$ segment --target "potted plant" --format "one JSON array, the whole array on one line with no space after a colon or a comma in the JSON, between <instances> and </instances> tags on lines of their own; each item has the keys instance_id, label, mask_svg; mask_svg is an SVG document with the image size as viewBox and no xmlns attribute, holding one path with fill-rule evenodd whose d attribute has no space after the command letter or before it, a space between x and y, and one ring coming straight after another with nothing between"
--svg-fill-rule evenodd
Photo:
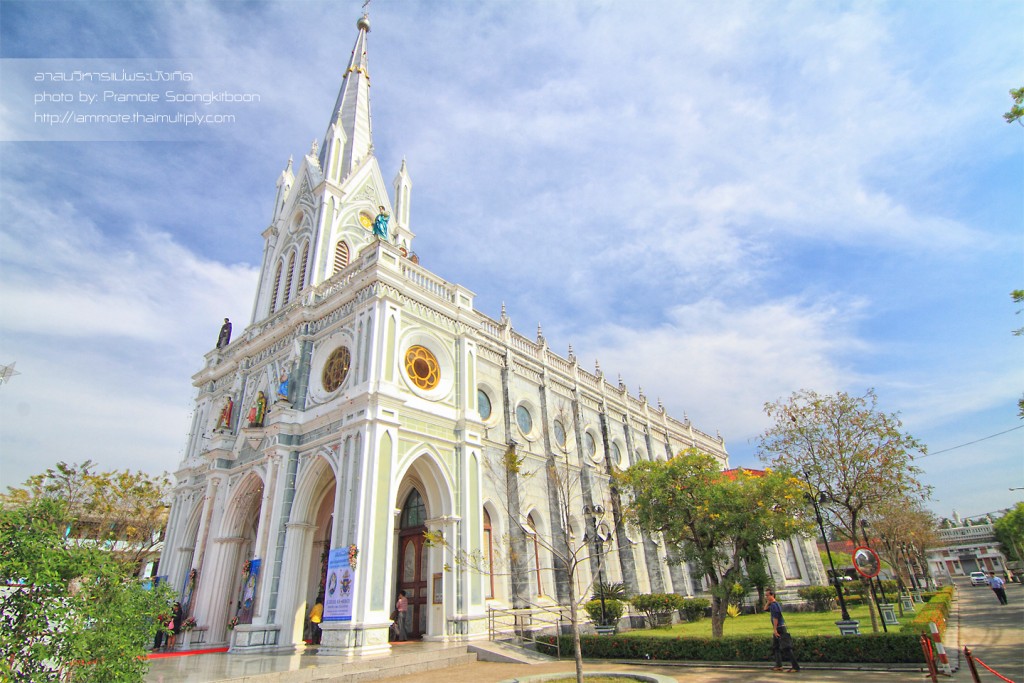
<instances>
[{"instance_id":1,"label":"potted plant","mask_svg":"<svg viewBox=\"0 0 1024 683\"><path fill-rule=\"evenodd\" d=\"M603 602L599 600L592 600L584 605L585 610L593 623L596 631L599 635L611 635L616 632L619 620L624 612L624 603L613 598L606 598Z\"/></svg>"}]
</instances>

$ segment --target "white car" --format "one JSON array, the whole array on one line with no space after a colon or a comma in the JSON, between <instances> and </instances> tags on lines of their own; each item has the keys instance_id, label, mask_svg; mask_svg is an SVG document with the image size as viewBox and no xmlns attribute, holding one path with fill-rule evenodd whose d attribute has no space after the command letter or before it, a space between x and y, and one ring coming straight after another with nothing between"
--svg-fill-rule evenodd
<instances>
[{"instance_id":1,"label":"white car","mask_svg":"<svg viewBox=\"0 0 1024 683\"><path fill-rule=\"evenodd\" d=\"M975 571L970 574L970 580L972 586L988 586L988 580L984 572L979 571Z\"/></svg>"}]
</instances>

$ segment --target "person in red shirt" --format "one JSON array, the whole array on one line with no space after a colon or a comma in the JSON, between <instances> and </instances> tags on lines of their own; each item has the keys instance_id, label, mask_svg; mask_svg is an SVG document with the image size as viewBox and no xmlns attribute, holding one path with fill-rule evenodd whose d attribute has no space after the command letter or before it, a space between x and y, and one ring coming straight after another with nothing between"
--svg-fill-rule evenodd
<instances>
[{"instance_id":1,"label":"person in red shirt","mask_svg":"<svg viewBox=\"0 0 1024 683\"><path fill-rule=\"evenodd\" d=\"M397 621L399 633L399 640L404 641L408 640L407 623L408 601L405 590L400 590L396 605L396 609L398 618Z\"/></svg>"}]
</instances>

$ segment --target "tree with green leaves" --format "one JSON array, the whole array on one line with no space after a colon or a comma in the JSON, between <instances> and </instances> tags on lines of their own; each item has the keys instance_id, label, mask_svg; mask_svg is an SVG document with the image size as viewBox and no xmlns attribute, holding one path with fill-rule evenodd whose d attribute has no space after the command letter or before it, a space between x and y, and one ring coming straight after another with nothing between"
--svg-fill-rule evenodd
<instances>
[{"instance_id":1,"label":"tree with green leaves","mask_svg":"<svg viewBox=\"0 0 1024 683\"><path fill-rule=\"evenodd\" d=\"M650 533L660 533L669 549L685 561L691 562L708 581L712 598L712 635L717 638L722 636L729 602L735 586L744 582L744 559L755 556L755 551L773 542L807 530L799 482L783 472L749 472L741 469L723 472L715 458L696 449L690 449L667 461L641 461L616 476L616 482L629 501L625 515L639 527Z\"/></svg>"},{"instance_id":2,"label":"tree with green leaves","mask_svg":"<svg viewBox=\"0 0 1024 683\"><path fill-rule=\"evenodd\" d=\"M1011 510L994 521L993 526L997 538L1003 546L1004 554L1008 557L1012 557L1019 561L1024 561L1021 553L1024 548L1024 502L1019 502Z\"/></svg>"},{"instance_id":3,"label":"tree with green leaves","mask_svg":"<svg viewBox=\"0 0 1024 683\"><path fill-rule=\"evenodd\" d=\"M1024 127L1024 120L1021 119L1024 117L1024 87L1012 89L1009 92L1014 103L1010 110L1003 115L1005 120L1009 124L1016 122Z\"/></svg>"},{"instance_id":4,"label":"tree with green leaves","mask_svg":"<svg viewBox=\"0 0 1024 683\"><path fill-rule=\"evenodd\" d=\"M0 584L6 586L0 594L0 680L41 682L73 680L77 683L135 683L143 681L148 665L144 655L162 621L158 617L168 614L172 594L167 586L148 588L110 553L97 546L80 544L64 533L73 520L68 504L61 499L41 497L14 506L9 502L0 503Z\"/></svg>"},{"instance_id":5,"label":"tree with green leaves","mask_svg":"<svg viewBox=\"0 0 1024 683\"><path fill-rule=\"evenodd\" d=\"M773 467L785 469L802 478L808 495L815 496L824 517L842 536L856 543L861 532L860 523L873 509L888 500L906 498L922 500L930 497L930 489L919 480L921 469L913 464L914 453L926 453L925 446L903 430L899 414L879 411L877 395L870 389L862 396L852 396L844 392L823 395L808 389L795 392L788 398L765 404L764 409L772 423L760 437L759 457ZM871 613L874 631L879 627L874 609Z\"/></svg>"},{"instance_id":6,"label":"tree with green leaves","mask_svg":"<svg viewBox=\"0 0 1024 683\"><path fill-rule=\"evenodd\" d=\"M31 477L20 487L9 487L7 494L0 496L0 501L10 506L19 506L42 500L60 500L66 504L69 521L65 531L66 535L82 544L94 544L106 550L137 572L160 543L167 519L170 482L166 474L155 476L138 471L98 471L94 462L88 460L80 464L59 463L45 472Z\"/></svg>"},{"instance_id":7,"label":"tree with green leaves","mask_svg":"<svg viewBox=\"0 0 1024 683\"><path fill-rule=\"evenodd\" d=\"M921 469L913 464L914 453L926 454L926 447L903 430L899 414L879 411L877 395L870 388L864 396L852 396L844 392L824 396L808 389L795 392L788 398L765 404L764 411L773 422L760 437L759 457L770 466L787 470L802 478L812 490L826 495L820 507L843 537L856 542L860 531L859 522L873 507L893 498L928 499L931 490L920 481Z\"/></svg>"},{"instance_id":8,"label":"tree with green leaves","mask_svg":"<svg viewBox=\"0 0 1024 683\"><path fill-rule=\"evenodd\" d=\"M934 514L924 506L921 500L904 497L897 497L885 501L874 507L870 523L870 535L877 540L879 554L888 565L895 570L898 581L902 588L908 588L916 582L914 564L926 548L939 546L940 542L938 534L938 521ZM905 574L907 581L902 580Z\"/></svg>"}]
</instances>

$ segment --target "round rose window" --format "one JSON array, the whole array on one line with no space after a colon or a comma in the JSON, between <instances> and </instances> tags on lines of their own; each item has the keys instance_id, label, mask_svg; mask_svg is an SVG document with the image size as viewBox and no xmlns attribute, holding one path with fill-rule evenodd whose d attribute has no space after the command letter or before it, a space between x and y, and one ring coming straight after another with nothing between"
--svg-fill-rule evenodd
<instances>
[{"instance_id":1,"label":"round rose window","mask_svg":"<svg viewBox=\"0 0 1024 683\"><path fill-rule=\"evenodd\" d=\"M350 368L351 356L349 349L343 346L336 349L330 354L322 372L322 382L324 389L328 392L332 392L339 388L344 382L347 377Z\"/></svg>"},{"instance_id":2,"label":"round rose window","mask_svg":"<svg viewBox=\"0 0 1024 683\"><path fill-rule=\"evenodd\" d=\"M416 386L424 390L431 390L438 386L440 378L440 368L436 358L433 353L423 346L415 345L408 349L405 356L405 367L407 374Z\"/></svg>"}]
</instances>

